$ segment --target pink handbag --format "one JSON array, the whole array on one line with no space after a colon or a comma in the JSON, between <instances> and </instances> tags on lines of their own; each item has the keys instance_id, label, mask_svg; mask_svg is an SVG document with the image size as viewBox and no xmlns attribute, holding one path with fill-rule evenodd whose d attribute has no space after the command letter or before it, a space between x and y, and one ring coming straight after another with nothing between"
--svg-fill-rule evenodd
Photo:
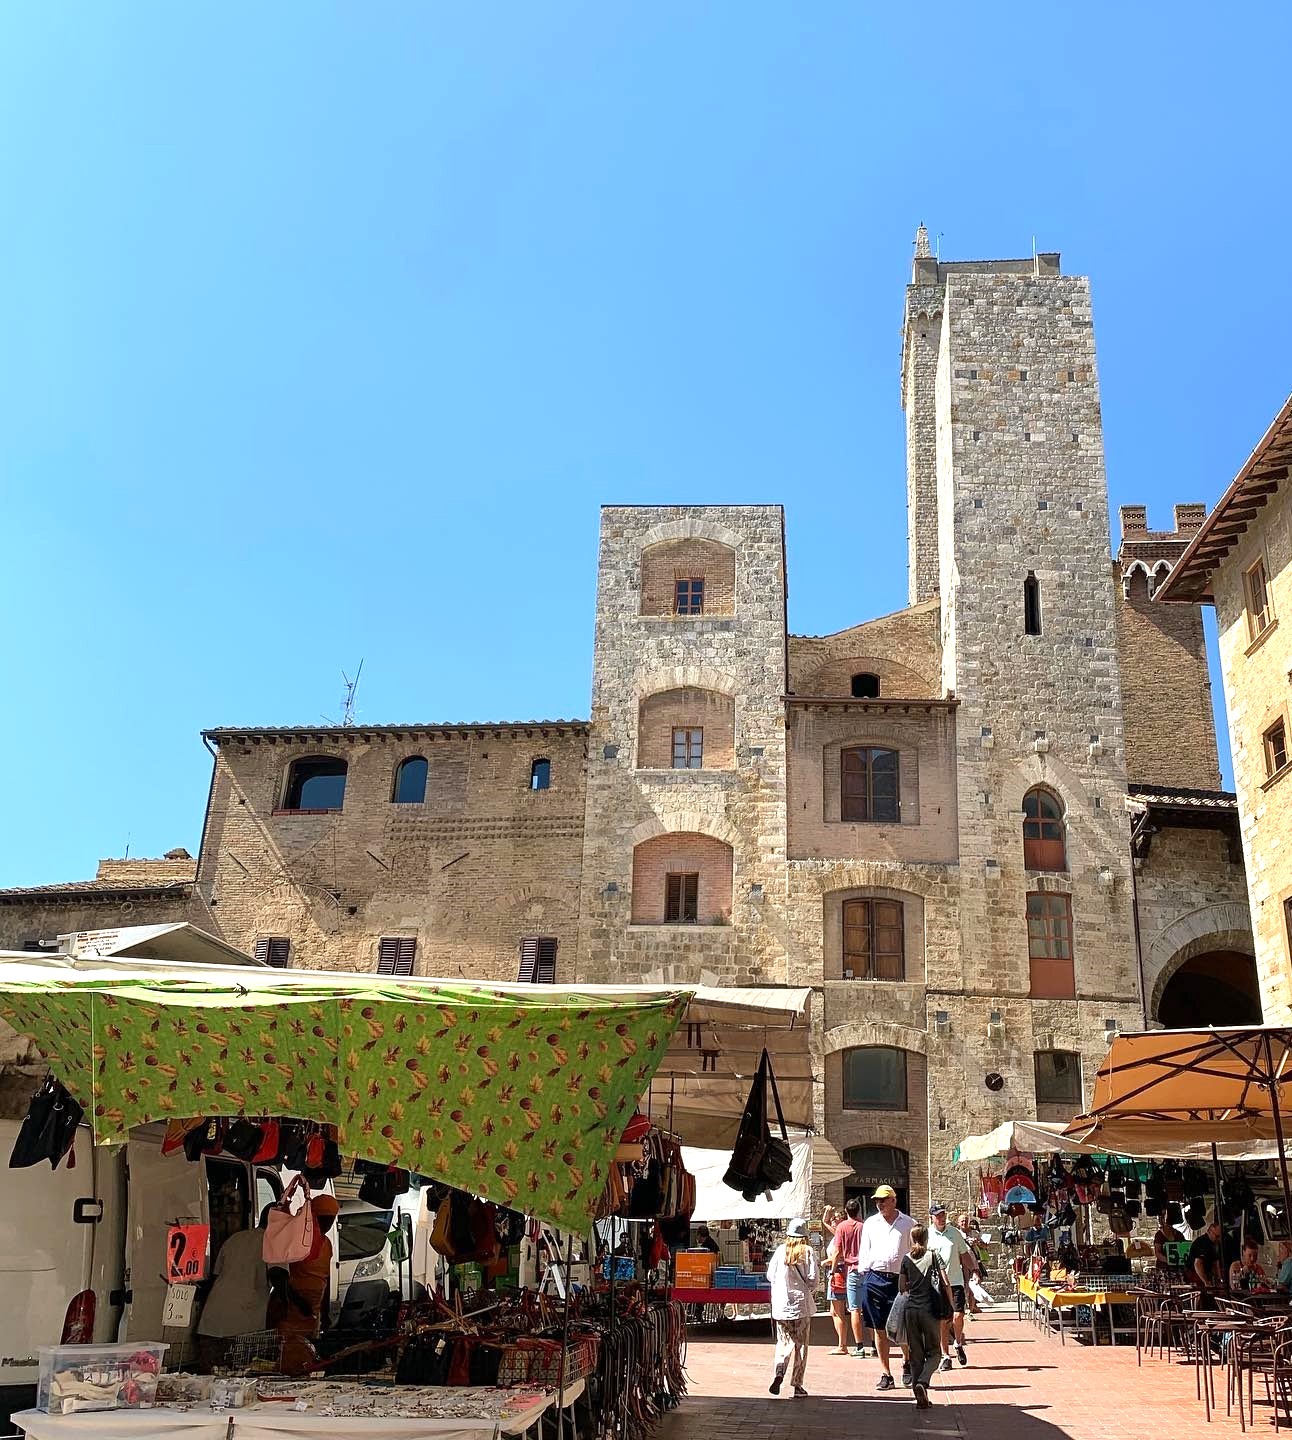
<instances>
[{"instance_id":1,"label":"pink handbag","mask_svg":"<svg viewBox=\"0 0 1292 1440\"><path fill-rule=\"evenodd\" d=\"M267 1266L284 1266L307 1259L312 1254L316 1239L316 1228L307 1185L301 1176L297 1176L288 1187L277 1204L270 1208L263 1243L263 1259ZM298 1187L303 1195L303 1202L299 1210L293 1212L289 1206Z\"/></svg>"}]
</instances>

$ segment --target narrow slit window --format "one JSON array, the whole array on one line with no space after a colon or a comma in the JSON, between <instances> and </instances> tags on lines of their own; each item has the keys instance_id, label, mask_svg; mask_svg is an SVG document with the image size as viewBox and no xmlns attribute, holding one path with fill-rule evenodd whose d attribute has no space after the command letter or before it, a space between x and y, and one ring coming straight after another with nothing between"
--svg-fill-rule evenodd
<instances>
[{"instance_id":1,"label":"narrow slit window","mask_svg":"<svg viewBox=\"0 0 1292 1440\"><path fill-rule=\"evenodd\" d=\"M1042 632L1040 589L1039 581L1034 572L1028 572L1024 585L1024 611L1025 633L1030 636L1039 636Z\"/></svg>"},{"instance_id":2,"label":"narrow slit window","mask_svg":"<svg viewBox=\"0 0 1292 1440\"><path fill-rule=\"evenodd\" d=\"M703 728L672 728L672 768L681 768L686 769L703 767Z\"/></svg>"},{"instance_id":3,"label":"narrow slit window","mask_svg":"<svg viewBox=\"0 0 1292 1440\"><path fill-rule=\"evenodd\" d=\"M679 873L666 876L665 922L672 924L695 924L698 918L698 873Z\"/></svg>"}]
</instances>

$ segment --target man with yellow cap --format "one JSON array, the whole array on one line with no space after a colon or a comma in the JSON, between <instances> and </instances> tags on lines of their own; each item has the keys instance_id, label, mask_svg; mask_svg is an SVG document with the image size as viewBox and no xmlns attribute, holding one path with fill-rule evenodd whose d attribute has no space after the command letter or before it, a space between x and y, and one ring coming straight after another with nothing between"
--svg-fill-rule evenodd
<instances>
[{"instance_id":1,"label":"man with yellow cap","mask_svg":"<svg viewBox=\"0 0 1292 1440\"><path fill-rule=\"evenodd\" d=\"M876 1188L872 1196L877 1211L867 1218L862 1228L856 1269L861 1278L862 1311L866 1324L874 1330L882 1372L877 1388L882 1391L894 1389L894 1382L890 1367L890 1343L886 1329L890 1311L898 1293L898 1276L902 1262L910 1247L910 1235L915 1221L899 1209L895 1190L884 1183ZM903 1366L903 1385L912 1384L908 1365Z\"/></svg>"}]
</instances>

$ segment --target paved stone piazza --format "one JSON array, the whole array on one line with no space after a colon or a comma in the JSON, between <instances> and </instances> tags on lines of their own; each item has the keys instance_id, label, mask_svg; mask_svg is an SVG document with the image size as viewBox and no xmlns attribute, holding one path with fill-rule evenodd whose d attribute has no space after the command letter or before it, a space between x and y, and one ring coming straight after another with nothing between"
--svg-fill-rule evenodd
<instances>
[{"instance_id":1,"label":"paved stone piazza","mask_svg":"<svg viewBox=\"0 0 1292 1440\"><path fill-rule=\"evenodd\" d=\"M908 420L909 604L877 618L845 614L831 635L789 633L784 514L779 504L607 506L601 513L590 713L583 719L332 727L230 725L205 732L215 759L198 860L105 865L96 881L0 892L0 945L22 948L79 928L181 918L292 965L363 971L398 962L419 974L515 981L523 955L544 956L558 982L812 986L817 1123L855 1168L817 1202L892 1181L914 1213L936 1194L956 1208L977 1194L951 1154L962 1137L1015 1117L1067 1118L1082 1108L1109 1035L1176 1014L1211 1019L1257 995L1236 800L1221 792L1199 606L1158 606L1153 596L1205 522L1203 506L1180 504L1171 530L1154 530L1143 506L1125 508L1117 557L1111 552L1091 283L1049 253L1025 259L942 262L920 233L905 303L900 397ZM331 771L332 781L302 793L302 777Z\"/></svg>"},{"instance_id":2,"label":"paved stone piazza","mask_svg":"<svg viewBox=\"0 0 1292 1440\"><path fill-rule=\"evenodd\" d=\"M778 1399L768 1395L773 1347L768 1325L745 1321L724 1331L693 1330L688 1355L689 1396L659 1427L656 1440L887 1440L896 1435L950 1440L1120 1440L1143 1435L1180 1440L1220 1440L1241 1434L1237 1417L1225 1417L1222 1379L1219 1413L1209 1425L1196 1395L1192 1364L1152 1359L1137 1369L1134 1344L1095 1348L1071 1342L1064 1346L1015 1319L1012 1306L972 1320L967 1331L968 1367L934 1377L931 1409L919 1411L906 1389L877 1394L878 1361L829 1355L833 1335L825 1318L817 1319L805 1379L808 1399L790 1399L787 1385ZM1270 1407L1257 1405L1255 1430L1273 1434Z\"/></svg>"}]
</instances>

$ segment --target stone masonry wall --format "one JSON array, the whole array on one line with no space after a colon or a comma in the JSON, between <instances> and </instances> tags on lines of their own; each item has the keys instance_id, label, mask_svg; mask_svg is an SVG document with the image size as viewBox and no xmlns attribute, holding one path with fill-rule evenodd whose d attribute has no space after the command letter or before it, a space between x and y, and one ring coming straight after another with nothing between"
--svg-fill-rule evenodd
<instances>
[{"instance_id":1,"label":"stone masonry wall","mask_svg":"<svg viewBox=\"0 0 1292 1440\"><path fill-rule=\"evenodd\" d=\"M602 982L634 981L648 974L695 980L704 972L725 983L783 983L787 969L780 911L785 889L785 593L783 515L779 506L718 506L710 507L607 507L602 514L580 933L580 978ZM662 834L705 834L732 847L733 879L730 926L640 926L632 924L634 848ZM679 687L706 689L731 698L734 704L734 764L727 770L666 771L636 768L634 740L642 697ZM717 564L725 546L734 557L734 604L728 617L642 614L642 579L668 542L706 542Z\"/></svg>"},{"instance_id":2,"label":"stone masonry wall","mask_svg":"<svg viewBox=\"0 0 1292 1440\"><path fill-rule=\"evenodd\" d=\"M943 290L938 284L911 284L906 293L902 382L902 398L906 419L908 567L908 599L912 607L937 595L939 583L938 540L939 530L936 449L935 377L941 341Z\"/></svg>"},{"instance_id":3,"label":"stone masonry wall","mask_svg":"<svg viewBox=\"0 0 1292 1440\"><path fill-rule=\"evenodd\" d=\"M339 737L229 735L221 741L198 883L225 938L248 951L261 936L288 936L295 966L374 971L380 937L415 937L418 974L515 981L522 936L552 936L558 940L557 979L573 979L584 793L585 731L580 725L520 729L483 727L390 733L358 729ZM291 760L318 754L343 756L349 762L344 807L334 814L274 814ZM425 804L392 804L392 781L397 764L410 755L425 755L431 768ZM529 789L531 761L542 756L551 761L551 788Z\"/></svg>"},{"instance_id":4,"label":"stone masonry wall","mask_svg":"<svg viewBox=\"0 0 1292 1440\"><path fill-rule=\"evenodd\" d=\"M177 886L173 892L164 894L143 890L135 896L124 890L105 894L64 892L42 895L38 892L27 897L0 900L0 950L21 950L30 942L51 942L61 935L84 930L180 922L188 922L212 932L216 927L211 913L195 893L193 885Z\"/></svg>"},{"instance_id":5,"label":"stone masonry wall","mask_svg":"<svg viewBox=\"0 0 1292 1440\"><path fill-rule=\"evenodd\" d=\"M1292 745L1292 484L1284 480L1222 563L1214 581L1221 655L1250 901L1252 929L1265 1018L1268 1023L1287 1023L1292 1017L1292 766L1272 775L1268 774L1262 736L1280 717ZM1257 559L1264 559L1273 624L1254 639L1248 621L1244 576Z\"/></svg>"}]
</instances>

